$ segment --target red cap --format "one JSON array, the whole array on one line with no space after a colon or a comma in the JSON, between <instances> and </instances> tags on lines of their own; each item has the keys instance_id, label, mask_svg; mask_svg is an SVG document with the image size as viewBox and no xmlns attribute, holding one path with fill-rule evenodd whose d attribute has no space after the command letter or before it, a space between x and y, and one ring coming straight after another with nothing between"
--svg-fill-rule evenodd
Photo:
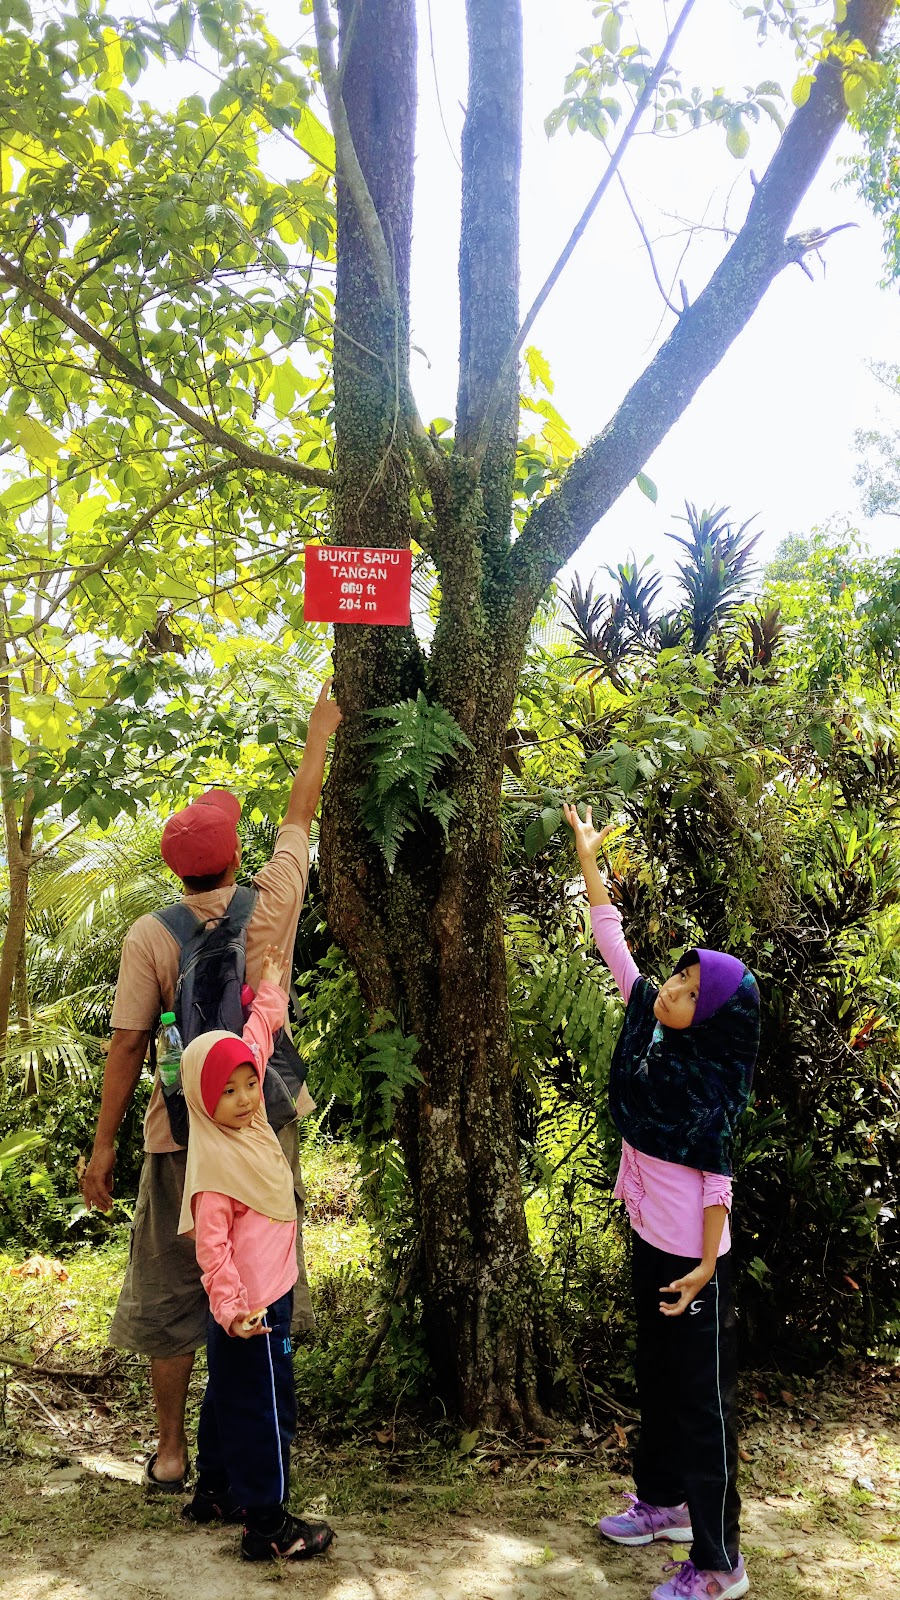
<instances>
[{"instance_id":1,"label":"red cap","mask_svg":"<svg viewBox=\"0 0 900 1600\"><path fill-rule=\"evenodd\" d=\"M181 878L201 878L221 873L230 865L238 846L237 822L241 814L241 805L235 796L223 789L211 789L185 808L169 818L163 830L160 847L164 862Z\"/></svg>"},{"instance_id":2,"label":"red cap","mask_svg":"<svg viewBox=\"0 0 900 1600\"><path fill-rule=\"evenodd\" d=\"M208 1113L212 1118L224 1088L232 1074L239 1065L251 1065L256 1071L256 1064L249 1048L238 1036L218 1040L210 1049L202 1066L200 1089L203 1102Z\"/></svg>"}]
</instances>

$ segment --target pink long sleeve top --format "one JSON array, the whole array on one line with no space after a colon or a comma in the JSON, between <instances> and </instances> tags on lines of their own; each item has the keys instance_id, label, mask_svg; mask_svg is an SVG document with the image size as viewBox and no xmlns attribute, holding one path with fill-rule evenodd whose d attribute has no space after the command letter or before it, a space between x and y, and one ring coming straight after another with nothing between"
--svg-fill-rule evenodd
<instances>
[{"instance_id":1,"label":"pink long sleeve top","mask_svg":"<svg viewBox=\"0 0 900 1600\"><path fill-rule=\"evenodd\" d=\"M704 1209L723 1204L730 1212L732 1200L731 1178L651 1157L638 1151L623 1139L622 1156L613 1196L624 1201L634 1232L661 1251L681 1256L703 1258ZM627 1005L638 970L625 941L619 912L612 904L591 907L591 924L596 943ZM723 1256L730 1248L730 1229L726 1218L718 1253Z\"/></svg>"},{"instance_id":2,"label":"pink long sleeve top","mask_svg":"<svg viewBox=\"0 0 900 1600\"><path fill-rule=\"evenodd\" d=\"M234 1320L268 1306L294 1286L298 1275L296 1252L297 1223L271 1220L228 1196L211 1191L196 1194L193 1206L197 1257L213 1317L227 1331ZM241 1035L257 1064L261 1087L273 1044L273 1036L284 1020L288 996L276 985L262 982Z\"/></svg>"}]
</instances>

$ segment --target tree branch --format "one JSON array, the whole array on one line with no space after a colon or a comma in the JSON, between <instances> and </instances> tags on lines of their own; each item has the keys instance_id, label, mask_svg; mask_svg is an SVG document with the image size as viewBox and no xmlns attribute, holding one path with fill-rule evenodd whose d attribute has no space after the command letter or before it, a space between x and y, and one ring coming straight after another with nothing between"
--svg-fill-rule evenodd
<instances>
[{"instance_id":1,"label":"tree branch","mask_svg":"<svg viewBox=\"0 0 900 1600\"><path fill-rule=\"evenodd\" d=\"M32 868L37 866L50 855L71 836L82 828L81 819L77 818L50 841L33 854L31 860Z\"/></svg>"},{"instance_id":2,"label":"tree branch","mask_svg":"<svg viewBox=\"0 0 900 1600\"><path fill-rule=\"evenodd\" d=\"M195 473L172 487L139 518L126 535L109 547L100 560L81 566L65 589L55 596L39 626L44 627L70 596L87 578L103 572L119 558L140 536L159 514L187 493L225 473L241 469L239 463L225 461ZM33 624L16 635L16 643L26 639L37 630L38 624Z\"/></svg>"},{"instance_id":3,"label":"tree branch","mask_svg":"<svg viewBox=\"0 0 900 1600\"><path fill-rule=\"evenodd\" d=\"M847 115L840 62L830 57L820 66L806 104L794 113L765 175L755 191L743 226L701 295L681 315L679 322L627 395L606 428L573 463L555 491L535 507L510 555L510 568L522 598L534 606L557 570L569 560L592 528L619 497L688 406L704 379L714 370L750 318L777 274L820 244L824 235L814 232L786 237L788 225ZM852 0L847 17L846 30L874 54L895 0Z\"/></svg>"},{"instance_id":4,"label":"tree branch","mask_svg":"<svg viewBox=\"0 0 900 1600\"><path fill-rule=\"evenodd\" d=\"M393 263L378 213L358 159L341 90L343 70L339 76L332 46L335 30L330 14L328 0L312 0L320 71L335 143L338 168L350 191L359 221L369 249L379 291L386 307L392 311L397 297ZM351 41L348 37L345 53L348 57Z\"/></svg>"},{"instance_id":5,"label":"tree branch","mask_svg":"<svg viewBox=\"0 0 900 1600\"><path fill-rule=\"evenodd\" d=\"M467 0L469 76L466 113L462 137L462 204L459 263L460 321L460 367L455 448L460 455L472 456L482 434L493 434L499 475L510 476L510 452L514 452L518 425L518 373L509 353L519 321L519 227L523 62L521 0ZM488 512L488 520L502 522L502 537L508 537L509 504ZM480 461L490 445L486 436Z\"/></svg>"},{"instance_id":6,"label":"tree branch","mask_svg":"<svg viewBox=\"0 0 900 1600\"><path fill-rule=\"evenodd\" d=\"M678 317L682 314L683 307L678 307L671 301L660 276L651 241L620 171L617 175L620 188L627 205L640 234L648 256L655 283L668 310Z\"/></svg>"},{"instance_id":7,"label":"tree branch","mask_svg":"<svg viewBox=\"0 0 900 1600\"><path fill-rule=\"evenodd\" d=\"M334 138L338 173L347 186L363 237L368 248L377 288L383 304L397 331L393 363L397 368L400 410L415 458L427 483L432 484L444 476L444 458L425 429L412 394L408 362L408 331L396 277L393 256L374 200L358 157L343 96L342 88L358 16L358 7L354 6L348 26L340 69L336 63L333 48L335 32L327 0L312 0L320 71Z\"/></svg>"},{"instance_id":8,"label":"tree branch","mask_svg":"<svg viewBox=\"0 0 900 1600\"><path fill-rule=\"evenodd\" d=\"M256 449L217 426L185 404L126 357L115 344L13 262L0 253L0 280L20 289L27 297L43 307L94 350L134 388L150 396L185 423L213 446L227 451L245 467L274 472L313 487L330 488L334 484L331 472L305 466L293 460Z\"/></svg>"},{"instance_id":9,"label":"tree branch","mask_svg":"<svg viewBox=\"0 0 900 1600\"><path fill-rule=\"evenodd\" d=\"M493 420L502 401L502 385L510 370L515 370L517 358L540 312L578 245L593 215L619 169L620 164L667 67L675 44L687 21L696 0L686 0L664 45L653 71L647 79L637 100L630 118L602 177L551 272L535 298L505 358L491 404L488 408L480 432L475 454L479 463L483 458L488 446Z\"/></svg>"}]
</instances>

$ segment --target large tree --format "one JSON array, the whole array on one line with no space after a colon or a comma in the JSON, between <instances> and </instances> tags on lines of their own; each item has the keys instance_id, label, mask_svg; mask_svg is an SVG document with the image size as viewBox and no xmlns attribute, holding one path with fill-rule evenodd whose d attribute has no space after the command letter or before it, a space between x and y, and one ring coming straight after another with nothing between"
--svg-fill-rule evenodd
<instances>
[{"instance_id":1,"label":"large tree","mask_svg":"<svg viewBox=\"0 0 900 1600\"><path fill-rule=\"evenodd\" d=\"M417 86L415 0L337 0L313 0L318 48L292 57L234 0L178 5L168 23L121 22L83 5L29 44L24 0L3 0L9 26L1 60L5 219L0 225L3 369L14 398L10 443L58 475L70 529L50 601L89 620L112 605L120 637L168 626L221 628L238 592L261 623L276 600L289 647L298 627L296 541L310 527L343 544L416 545L433 570L435 627L427 646L412 629L337 628L337 688L345 714L325 801L322 864L331 927L353 963L372 1012L388 1012L417 1043L418 1083L407 1085L396 1117L421 1227L422 1296L432 1359L444 1399L470 1423L540 1427L545 1346L539 1281L529 1249L515 1149L503 931L500 784L506 734L530 625L547 585L642 467L747 322L776 275L822 242L819 234L788 235L793 214L866 80L893 0L838 0L821 29L803 34L793 8L765 0L757 25L787 26L805 57L792 117L725 256L596 439L560 474L552 461L522 474L518 357L543 297L519 321L519 203L523 74L521 0L466 0L470 77L462 146L462 219L459 254L460 364L455 426L443 435L420 421L409 380L409 295ZM746 121L775 104L766 85L742 102L682 95L669 60L693 1L687 0L654 64L629 41L626 7L600 4L601 42L582 55L561 115L609 140L618 108L624 125L590 208L603 197L643 117L663 127L720 121L736 157L746 153ZM121 80L138 81L149 56L186 55L196 21L217 86L208 105L196 94L170 116L131 101ZM331 164L337 191L333 433L327 409L331 301L318 270L332 246ZM258 145L273 128L290 141L301 176L277 185L263 172ZM308 104L319 79L327 104L334 145ZM275 358L297 345L299 366Z\"/></svg>"},{"instance_id":2,"label":"large tree","mask_svg":"<svg viewBox=\"0 0 900 1600\"><path fill-rule=\"evenodd\" d=\"M521 152L522 20L520 0L468 0L469 81L462 149L462 218L459 261L460 369L454 442L448 451L421 434L408 386L408 290L416 102L414 0L338 1L344 47L339 67L333 62L327 2L315 0L322 71L338 153L338 266L335 357L336 433L335 540L391 545L415 536L434 562L441 588L436 632L427 652L411 633L339 627L335 644L338 690L348 718L326 793L323 864L331 927L352 958L371 1006L391 1009L418 1038L422 1087L405 1096L399 1128L422 1224L428 1340L442 1390L468 1420L504 1425L540 1423L541 1296L526 1231L515 1148L503 932L500 790L505 738L529 627L549 582L639 471L747 322L775 276L811 248L814 238L788 236L790 220L847 112L840 55L825 55L804 104L795 111L731 248L603 430L531 511L516 538L513 515L518 407L519 176ZM438 826L410 835L388 873L359 815L358 789L365 758L365 712L419 691L451 712L471 744L442 780L456 804L446 849ZM850 7L844 27L872 51L892 6L873 0ZM411 494L431 502L427 528L411 524Z\"/></svg>"}]
</instances>

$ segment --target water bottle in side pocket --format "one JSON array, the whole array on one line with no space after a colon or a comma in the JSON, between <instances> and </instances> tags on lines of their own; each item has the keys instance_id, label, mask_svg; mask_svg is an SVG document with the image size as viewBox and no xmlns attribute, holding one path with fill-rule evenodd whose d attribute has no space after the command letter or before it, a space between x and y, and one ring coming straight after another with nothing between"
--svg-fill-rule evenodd
<instances>
[{"instance_id":1,"label":"water bottle in side pocket","mask_svg":"<svg viewBox=\"0 0 900 1600\"><path fill-rule=\"evenodd\" d=\"M180 1067L183 1046L174 1011L161 1013L160 1030L157 1046L157 1066L174 1139L180 1144L187 1144L188 1114L181 1084Z\"/></svg>"}]
</instances>

